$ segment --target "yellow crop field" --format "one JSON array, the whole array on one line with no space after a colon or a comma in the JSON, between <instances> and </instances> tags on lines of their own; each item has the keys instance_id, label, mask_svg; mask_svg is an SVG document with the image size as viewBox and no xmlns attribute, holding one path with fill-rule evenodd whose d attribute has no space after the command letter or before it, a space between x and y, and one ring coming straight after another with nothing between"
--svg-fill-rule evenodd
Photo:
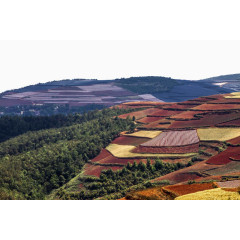
<instances>
[{"instance_id":1,"label":"yellow crop field","mask_svg":"<svg viewBox=\"0 0 240 240\"><path fill-rule=\"evenodd\" d=\"M139 131L129 134L124 134L127 136L141 137L150 138L154 138L159 135L162 131Z\"/></svg>"},{"instance_id":2,"label":"yellow crop field","mask_svg":"<svg viewBox=\"0 0 240 240\"><path fill-rule=\"evenodd\" d=\"M198 135L200 139L200 140L205 141L215 140L220 141L226 141L237 137L240 136L240 128L204 128L200 128L198 129L197 130Z\"/></svg>"},{"instance_id":3,"label":"yellow crop field","mask_svg":"<svg viewBox=\"0 0 240 240\"><path fill-rule=\"evenodd\" d=\"M240 92L234 92L229 95L230 96L225 96L225 98L240 98Z\"/></svg>"},{"instance_id":4,"label":"yellow crop field","mask_svg":"<svg viewBox=\"0 0 240 240\"><path fill-rule=\"evenodd\" d=\"M133 158L137 157L144 158L150 157L169 158L178 158L191 157L196 155L196 153L177 154L162 154L144 153L136 153L130 152L136 147L131 145L125 145L111 144L106 147L106 149L114 156L120 158Z\"/></svg>"},{"instance_id":5,"label":"yellow crop field","mask_svg":"<svg viewBox=\"0 0 240 240\"><path fill-rule=\"evenodd\" d=\"M216 188L216 189L207 190L189 194L177 197L175 200L240 200L240 195L238 192L234 192L226 191L220 188Z\"/></svg>"}]
</instances>

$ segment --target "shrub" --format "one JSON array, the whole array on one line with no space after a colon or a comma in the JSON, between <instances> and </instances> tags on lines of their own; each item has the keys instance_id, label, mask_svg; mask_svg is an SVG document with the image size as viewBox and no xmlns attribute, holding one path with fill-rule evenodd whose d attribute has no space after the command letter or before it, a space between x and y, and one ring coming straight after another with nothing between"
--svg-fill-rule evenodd
<instances>
[{"instance_id":1,"label":"shrub","mask_svg":"<svg viewBox=\"0 0 240 240\"><path fill-rule=\"evenodd\" d=\"M144 184L146 188L149 188L153 186L153 184L152 183L148 181L146 184Z\"/></svg>"},{"instance_id":2,"label":"shrub","mask_svg":"<svg viewBox=\"0 0 240 240\"><path fill-rule=\"evenodd\" d=\"M203 161L205 159L198 157L194 157L190 160L193 162L199 161Z\"/></svg>"},{"instance_id":3,"label":"shrub","mask_svg":"<svg viewBox=\"0 0 240 240\"><path fill-rule=\"evenodd\" d=\"M189 179L188 184L193 184L197 182L194 180L190 180Z\"/></svg>"}]
</instances>

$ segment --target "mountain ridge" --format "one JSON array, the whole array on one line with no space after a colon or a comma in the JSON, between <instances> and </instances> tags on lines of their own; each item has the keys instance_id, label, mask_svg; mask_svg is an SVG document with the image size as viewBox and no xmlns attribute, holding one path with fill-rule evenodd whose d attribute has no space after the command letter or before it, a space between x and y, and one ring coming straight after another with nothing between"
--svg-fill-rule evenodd
<instances>
[{"instance_id":1,"label":"mountain ridge","mask_svg":"<svg viewBox=\"0 0 240 240\"><path fill-rule=\"evenodd\" d=\"M121 78L113 80L79 79L69 79L36 84L13 90L6 91L0 95L0 115L21 115L28 116L39 115L43 116L57 114L66 114L91 110L117 105L125 102L136 101L147 101L180 102L203 96L228 93L240 90L240 82L232 79L238 78L239 74L222 76L210 78L214 80L187 80L173 79L169 77L148 76L142 77ZM230 77L230 80L223 80Z\"/></svg>"}]
</instances>

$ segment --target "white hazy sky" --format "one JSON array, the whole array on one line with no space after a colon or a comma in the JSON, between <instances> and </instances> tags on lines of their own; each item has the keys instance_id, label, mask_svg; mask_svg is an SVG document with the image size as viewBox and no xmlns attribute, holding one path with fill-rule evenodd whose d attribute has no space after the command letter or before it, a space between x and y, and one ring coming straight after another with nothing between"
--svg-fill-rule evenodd
<instances>
[{"instance_id":1,"label":"white hazy sky","mask_svg":"<svg viewBox=\"0 0 240 240\"><path fill-rule=\"evenodd\" d=\"M194 80L226 74L240 73L239 57L240 55L240 41L0 41L0 77L1 81L0 92L21 87L32 84L41 83L54 80L81 78L114 79L115 78L137 76L163 76L175 78Z\"/></svg>"}]
</instances>

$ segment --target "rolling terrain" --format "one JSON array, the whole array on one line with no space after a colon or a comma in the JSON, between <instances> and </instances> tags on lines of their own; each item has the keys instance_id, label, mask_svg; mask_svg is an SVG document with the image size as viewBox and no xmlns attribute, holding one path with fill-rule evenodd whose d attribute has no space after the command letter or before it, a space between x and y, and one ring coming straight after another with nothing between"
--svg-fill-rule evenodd
<instances>
[{"instance_id":1,"label":"rolling terrain","mask_svg":"<svg viewBox=\"0 0 240 240\"><path fill-rule=\"evenodd\" d=\"M77 199L81 200L90 199L156 199L163 200L212 199L239 199L240 175L240 92L228 92L231 90L219 85L223 81L233 81L232 76L217 78L206 80L214 83L213 88L222 90L223 94L206 95L181 101L163 101L156 98L156 94L170 93L177 86L183 86L177 80L147 77L153 83L146 86L146 78L141 78L122 79L114 81L76 80L53 82L39 86L32 86L2 94L3 101L15 102L30 101L32 106L23 104L23 109L30 111L32 107L46 108L44 101L60 101L53 105L55 110L48 116L1 116L0 121L0 199ZM90 111L88 102L92 94L93 103L97 98L106 99L104 109ZM82 107L86 107L83 114L65 111L71 109L70 104L78 113ZM84 106L73 106L76 100L86 101ZM13 108L23 111L20 106L16 107L13 103ZM11 104L2 108L10 110ZM56 115L57 109L64 114ZM81 95L84 91L85 97Z\"/></svg>"},{"instance_id":2,"label":"rolling terrain","mask_svg":"<svg viewBox=\"0 0 240 240\"><path fill-rule=\"evenodd\" d=\"M240 183L240 93L234 93L202 97L178 103L131 102L118 105L120 109L131 109L142 108L146 110L139 110L117 116L121 119L131 119L135 121L136 127L133 132L121 132L119 137L115 139L95 158L89 160L82 170L76 177L59 189L54 191L49 195L50 199L169 199L240 199L239 191Z\"/></svg>"},{"instance_id":3,"label":"rolling terrain","mask_svg":"<svg viewBox=\"0 0 240 240\"><path fill-rule=\"evenodd\" d=\"M117 105L125 102L142 101L165 102L179 102L188 100L202 96L214 95L224 93L228 93L240 90L240 85L239 74L235 74L197 81L173 79L164 77L134 77L111 80L79 79L56 81L29 86L19 89L6 91L0 95L0 115L13 115L36 116L43 116L57 114L66 114L79 112L82 113L86 111Z\"/></svg>"}]
</instances>

